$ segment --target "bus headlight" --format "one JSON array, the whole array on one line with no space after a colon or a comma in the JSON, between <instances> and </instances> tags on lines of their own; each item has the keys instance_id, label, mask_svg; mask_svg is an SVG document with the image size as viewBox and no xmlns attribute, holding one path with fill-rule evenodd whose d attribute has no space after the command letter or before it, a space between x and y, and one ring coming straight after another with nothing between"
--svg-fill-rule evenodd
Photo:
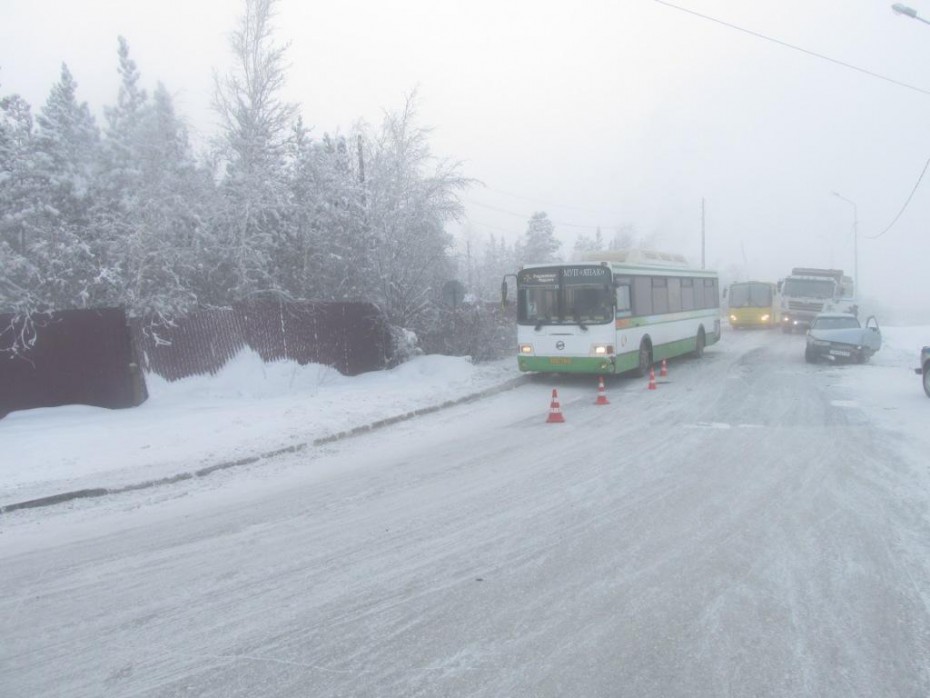
<instances>
[{"instance_id":1,"label":"bus headlight","mask_svg":"<svg viewBox=\"0 0 930 698\"><path fill-rule=\"evenodd\" d=\"M761 317L761 321L764 322L768 322L770 319L770 315L768 314L766 314Z\"/></svg>"},{"instance_id":2,"label":"bus headlight","mask_svg":"<svg viewBox=\"0 0 930 698\"><path fill-rule=\"evenodd\" d=\"M534 354L532 345L528 344L523 344L519 346L519 353L522 355L530 355Z\"/></svg>"},{"instance_id":3,"label":"bus headlight","mask_svg":"<svg viewBox=\"0 0 930 698\"><path fill-rule=\"evenodd\" d=\"M731 314L729 317L729 318L731 322L735 322L737 321L737 317L736 316Z\"/></svg>"},{"instance_id":4,"label":"bus headlight","mask_svg":"<svg viewBox=\"0 0 930 698\"><path fill-rule=\"evenodd\" d=\"M614 353L614 349L613 345L593 345L593 354L597 356L602 356L609 355Z\"/></svg>"}]
</instances>

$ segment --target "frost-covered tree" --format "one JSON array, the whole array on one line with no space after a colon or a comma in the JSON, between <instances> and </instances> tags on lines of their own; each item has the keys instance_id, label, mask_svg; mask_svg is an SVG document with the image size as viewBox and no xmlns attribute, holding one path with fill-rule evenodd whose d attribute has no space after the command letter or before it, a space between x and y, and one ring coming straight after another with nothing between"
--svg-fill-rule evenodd
<instances>
[{"instance_id":1,"label":"frost-covered tree","mask_svg":"<svg viewBox=\"0 0 930 698\"><path fill-rule=\"evenodd\" d=\"M39 273L34 260L27 254L28 248L36 244L37 222L42 216L43 192L35 175L33 119L29 105L18 94L0 98L0 270L0 308L17 312L27 312L39 302L36 297Z\"/></svg>"},{"instance_id":2,"label":"frost-covered tree","mask_svg":"<svg viewBox=\"0 0 930 698\"><path fill-rule=\"evenodd\" d=\"M582 234L576 240L574 247L574 254L575 258L580 258L585 255L590 253L602 251L604 248L604 242L602 233L599 226L593 236Z\"/></svg>"},{"instance_id":3,"label":"frost-covered tree","mask_svg":"<svg viewBox=\"0 0 930 698\"><path fill-rule=\"evenodd\" d=\"M412 96L400 112L387 114L379 128L357 127L347 134L315 138L297 117L296 107L281 100L284 49L273 42L271 23L276 0L245 0L245 12L231 42L237 64L227 76L217 79L215 105L224 126L211 167L199 164L192 152L183 120L176 115L169 92L162 85L147 93L126 39L118 37L116 102L104 108L104 129L100 133L87 105L78 101L76 83L66 65L35 120L28 104L13 95L0 100L0 309L23 312L107 305L124 305L133 315L165 322L199 305L225 305L260 292L273 292L296 299L372 301L382 307L394 324L418 329L430 320L443 283L455 277L445 225L462 211L458 194L468 183L457 164L437 159L430 153L427 130L416 125ZM501 242L499 253L510 255L503 271L511 272L516 262Z\"/></svg>"},{"instance_id":4,"label":"frost-covered tree","mask_svg":"<svg viewBox=\"0 0 930 698\"><path fill-rule=\"evenodd\" d=\"M276 286L286 295L296 298L316 297L319 287L318 275L320 250L320 237L318 214L323 196L323 176L319 154L320 149L312 140L302 120L299 116L293 128L287 154L287 197L291 204L286 221L282 221L282 233L275 236L272 256L279 260Z\"/></svg>"},{"instance_id":5,"label":"frost-covered tree","mask_svg":"<svg viewBox=\"0 0 930 698\"><path fill-rule=\"evenodd\" d=\"M285 166L285 152L297 111L295 105L282 101L279 95L284 82L284 47L274 44L272 25L276 0L245 0L245 11L230 41L237 66L223 79L217 78L214 105L223 123L222 154L226 164L222 185L224 204L221 214L214 221L214 236L219 244L211 264L211 284L216 299L242 298L257 291L276 289L277 266L283 260L274 253L281 249L280 240L286 235L286 223L289 212L287 170Z\"/></svg>"},{"instance_id":6,"label":"frost-covered tree","mask_svg":"<svg viewBox=\"0 0 930 698\"><path fill-rule=\"evenodd\" d=\"M64 63L59 81L52 87L48 100L38 115L32 171L40 196L40 214L35 221L33 240L26 242L25 256L35 265L37 272L34 288L38 295L37 309L87 307L106 303L112 285L108 273L106 244L91 226L92 187L99 159L99 132L87 104L78 102L76 94L77 83Z\"/></svg>"},{"instance_id":7,"label":"frost-covered tree","mask_svg":"<svg viewBox=\"0 0 930 698\"><path fill-rule=\"evenodd\" d=\"M32 176L34 139L32 114L29 106L18 94L0 98L0 237L15 251L21 254L25 252L30 228L34 225L31 221L37 213L36 206L40 198Z\"/></svg>"},{"instance_id":8,"label":"frost-covered tree","mask_svg":"<svg viewBox=\"0 0 930 698\"><path fill-rule=\"evenodd\" d=\"M353 152L349 144L359 140L327 135L314 142L298 120L289 161L291 166L290 179L291 213L286 236L278 238L275 256L280 261L277 267L282 288L294 297L344 301L367 299L371 276L372 240L366 226L364 179L360 146Z\"/></svg>"},{"instance_id":9,"label":"frost-covered tree","mask_svg":"<svg viewBox=\"0 0 930 698\"><path fill-rule=\"evenodd\" d=\"M518 251L521 263L540 263L557 261L557 253L562 243L555 238L553 224L545 212L535 212L531 217Z\"/></svg>"},{"instance_id":10,"label":"frost-covered tree","mask_svg":"<svg viewBox=\"0 0 930 698\"><path fill-rule=\"evenodd\" d=\"M442 284L454 276L454 267L448 253L453 240L443 227L447 221L457 218L463 210L457 194L470 183L460 172L459 163L436 159L431 154L428 143L428 131L415 123L415 95L410 95L401 111L386 114L380 130L366 150L372 153L366 164L366 218L375 248L372 262L373 274L370 283L374 301L382 307L393 324L412 328L426 319L440 297Z\"/></svg>"},{"instance_id":11,"label":"frost-covered tree","mask_svg":"<svg viewBox=\"0 0 930 698\"><path fill-rule=\"evenodd\" d=\"M156 320L167 320L192 308L197 302L197 285L200 275L199 259L206 240L207 220L215 209L214 187L209 172L196 164L188 139L186 126L175 114L171 98L164 86L159 83L140 120L133 148L135 167L141 176L135 194L135 204L130 212L130 233L122 260L125 303L137 314Z\"/></svg>"},{"instance_id":12,"label":"frost-covered tree","mask_svg":"<svg viewBox=\"0 0 930 698\"><path fill-rule=\"evenodd\" d=\"M147 93L138 86L140 75L135 63L129 56L128 43L121 35L118 39L118 72L120 79L116 104L104 109L106 121L100 151L101 166L94 182L93 215L91 226L108 253L99 260L106 265L106 275L113 285L112 294L115 303L134 304L126 292L128 281L130 260L139 255L137 230L134 219L140 205L141 190L144 182L141 170L138 144L141 136L141 126L147 107Z\"/></svg>"},{"instance_id":13,"label":"frost-covered tree","mask_svg":"<svg viewBox=\"0 0 930 698\"><path fill-rule=\"evenodd\" d=\"M500 285L506 274L515 274L519 267L514 246L507 244L503 237L499 238L490 233L481 258L481 274L479 290L480 297L486 300L497 300L500 296Z\"/></svg>"},{"instance_id":14,"label":"frost-covered tree","mask_svg":"<svg viewBox=\"0 0 930 698\"><path fill-rule=\"evenodd\" d=\"M129 45L121 35L118 39L118 72L120 79L116 105L105 109L107 124L106 132L107 142L107 163L110 175L114 177L137 177L141 174L136 166L138 162L136 143L147 104L147 93L139 85L140 74L136 64L129 56Z\"/></svg>"},{"instance_id":15,"label":"frost-covered tree","mask_svg":"<svg viewBox=\"0 0 930 698\"><path fill-rule=\"evenodd\" d=\"M613 236L608 244L608 249L613 250L625 250L634 247L636 243L636 232L634 226L630 224L626 224L617 227L614 232Z\"/></svg>"},{"instance_id":16,"label":"frost-covered tree","mask_svg":"<svg viewBox=\"0 0 930 698\"><path fill-rule=\"evenodd\" d=\"M57 215L75 221L86 222L89 193L99 155L99 131L87 104L78 102L76 94L77 85L66 64L62 64L60 81L53 86L47 101L37 118L38 130L36 144L40 159L39 167L47 179L51 199Z\"/></svg>"},{"instance_id":17,"label":"frost-covered tree","mask_svg":"<svg viewBox=\"0 0 930 698\"><path fill-rule=\"evenodd\" d=\"M192 308L196 304L197 243L204 226L204 212L209 206L212 190L207 172L196 165L188 140L185 124L176 116L171 98L164 86L159 83L151 100L139 85L140 73L130 56L127 41L120 36L118 48L118 73L121 79L116 104L106 109L107 125L102 151L104 166L97 182L94 228L108 241L108 274L116 287L116 300L133 314L154 322L166 321Z\"/></svg>"}]
</instances>

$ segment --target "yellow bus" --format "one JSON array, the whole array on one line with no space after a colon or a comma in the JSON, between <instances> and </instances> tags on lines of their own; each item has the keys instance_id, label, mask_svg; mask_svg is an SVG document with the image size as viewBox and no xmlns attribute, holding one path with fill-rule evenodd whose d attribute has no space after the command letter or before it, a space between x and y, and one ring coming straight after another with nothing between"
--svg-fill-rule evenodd
<instances>
[{"instance_id":1,"label":"yellow bus","mask_svg":"<svg viewBox=\"0 0 930 698\"><path fill-rule=\"evenodd\" d=\"M732 283L724 292L724 296L728 303L728 316L730 325L735 329L744 328L770 328L779 326L780 322L779 304L776 295L776 284L768 282L748 281Z\"/></svg>"}]
</instances>

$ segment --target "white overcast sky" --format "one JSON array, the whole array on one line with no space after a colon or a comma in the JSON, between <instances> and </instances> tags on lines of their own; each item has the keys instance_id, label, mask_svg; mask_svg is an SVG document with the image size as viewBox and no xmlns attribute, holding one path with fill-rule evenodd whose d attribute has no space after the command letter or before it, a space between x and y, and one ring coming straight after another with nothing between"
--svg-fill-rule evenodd
<instances>
[{"instance_id":1,"label":"white overcast sky","mask_svg":"<svg viewBox=\"0 0 930 698\"><path fill-rule=\"evenodd\" d=\"M862 290L888 306L930 307L930 171L893 229L873 240L897 216L930 156L930 25L891 12L891 3L874 0L675 0L681 7L914 87L910 89L651 0L567 2L486 0L340 0L326 3L280 0L276 24L279 41L290 43L286 98L297 103L316 134L347 129L360 118L375 124L384 110L400 108L407 93L418 90L420 123L433 129L431 144L436 154L463 162L465 174L484 183L467 193L467 228L480 238L492 233L516 240L533 210L547 211L568 251L578 234L632 223L640 235L656 234L660 245L700 262L701 202L706 201L707 265L725 271L738 267L742 276L775 280L796 265L853 268L853 206L831 195L834 190L856 203L859 222L859 262ZM126 36L147 88L163 82L201 140L213 129L209 106L213 72L231 67L228 37L242 11L242 0L5 0L0 5L0 94L19 93L39 110L65 61L79 83L79 95L98 114L116 98L116 36ZM922 17L930 18L930 0L910 2Z\"/></svg>"}]
</instances>

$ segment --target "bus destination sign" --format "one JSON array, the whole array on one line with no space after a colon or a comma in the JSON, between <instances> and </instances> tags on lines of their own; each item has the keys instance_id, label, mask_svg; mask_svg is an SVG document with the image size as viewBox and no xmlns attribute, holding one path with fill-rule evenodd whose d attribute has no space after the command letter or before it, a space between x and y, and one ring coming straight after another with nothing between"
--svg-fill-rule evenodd
<instances>
[{"instance_id":1,"label":"bus destination sign","mask_svg":"<svg viewBox=\"0 0 930 698\"><path fill-rule=\"evenodd\" d=\"M603 266L578 266L580 267L544 268L523 269L518 276L520 283L526 285L558 285L560 276L564 283L603 283L608 281L610 277L610 272L608 268Z\"/></svg>"},{"instance_id":2,"label":"bus destination sign","mask_svg":"<svg viewBox=\"0 0 930 698\"><path fill-rule=\"evenodd\" d=\"M604 266L584 266L582 267L567 267L563 269L563 279L565 283L572 284L601 283L609 283L610 275L610 270Z\"/></svg>"},{"instance_id":3,"label":"bus destination sign","mask_svg":"<svg viewBox=\"0 0 930 698\"><path fill-rule=\"evenodd\" d=\"M518 277L519 283L526 285L558 285L558 270L549 268L540 268L538 269L526 269L519 272Z\"/></svg>"}]
</instances>

